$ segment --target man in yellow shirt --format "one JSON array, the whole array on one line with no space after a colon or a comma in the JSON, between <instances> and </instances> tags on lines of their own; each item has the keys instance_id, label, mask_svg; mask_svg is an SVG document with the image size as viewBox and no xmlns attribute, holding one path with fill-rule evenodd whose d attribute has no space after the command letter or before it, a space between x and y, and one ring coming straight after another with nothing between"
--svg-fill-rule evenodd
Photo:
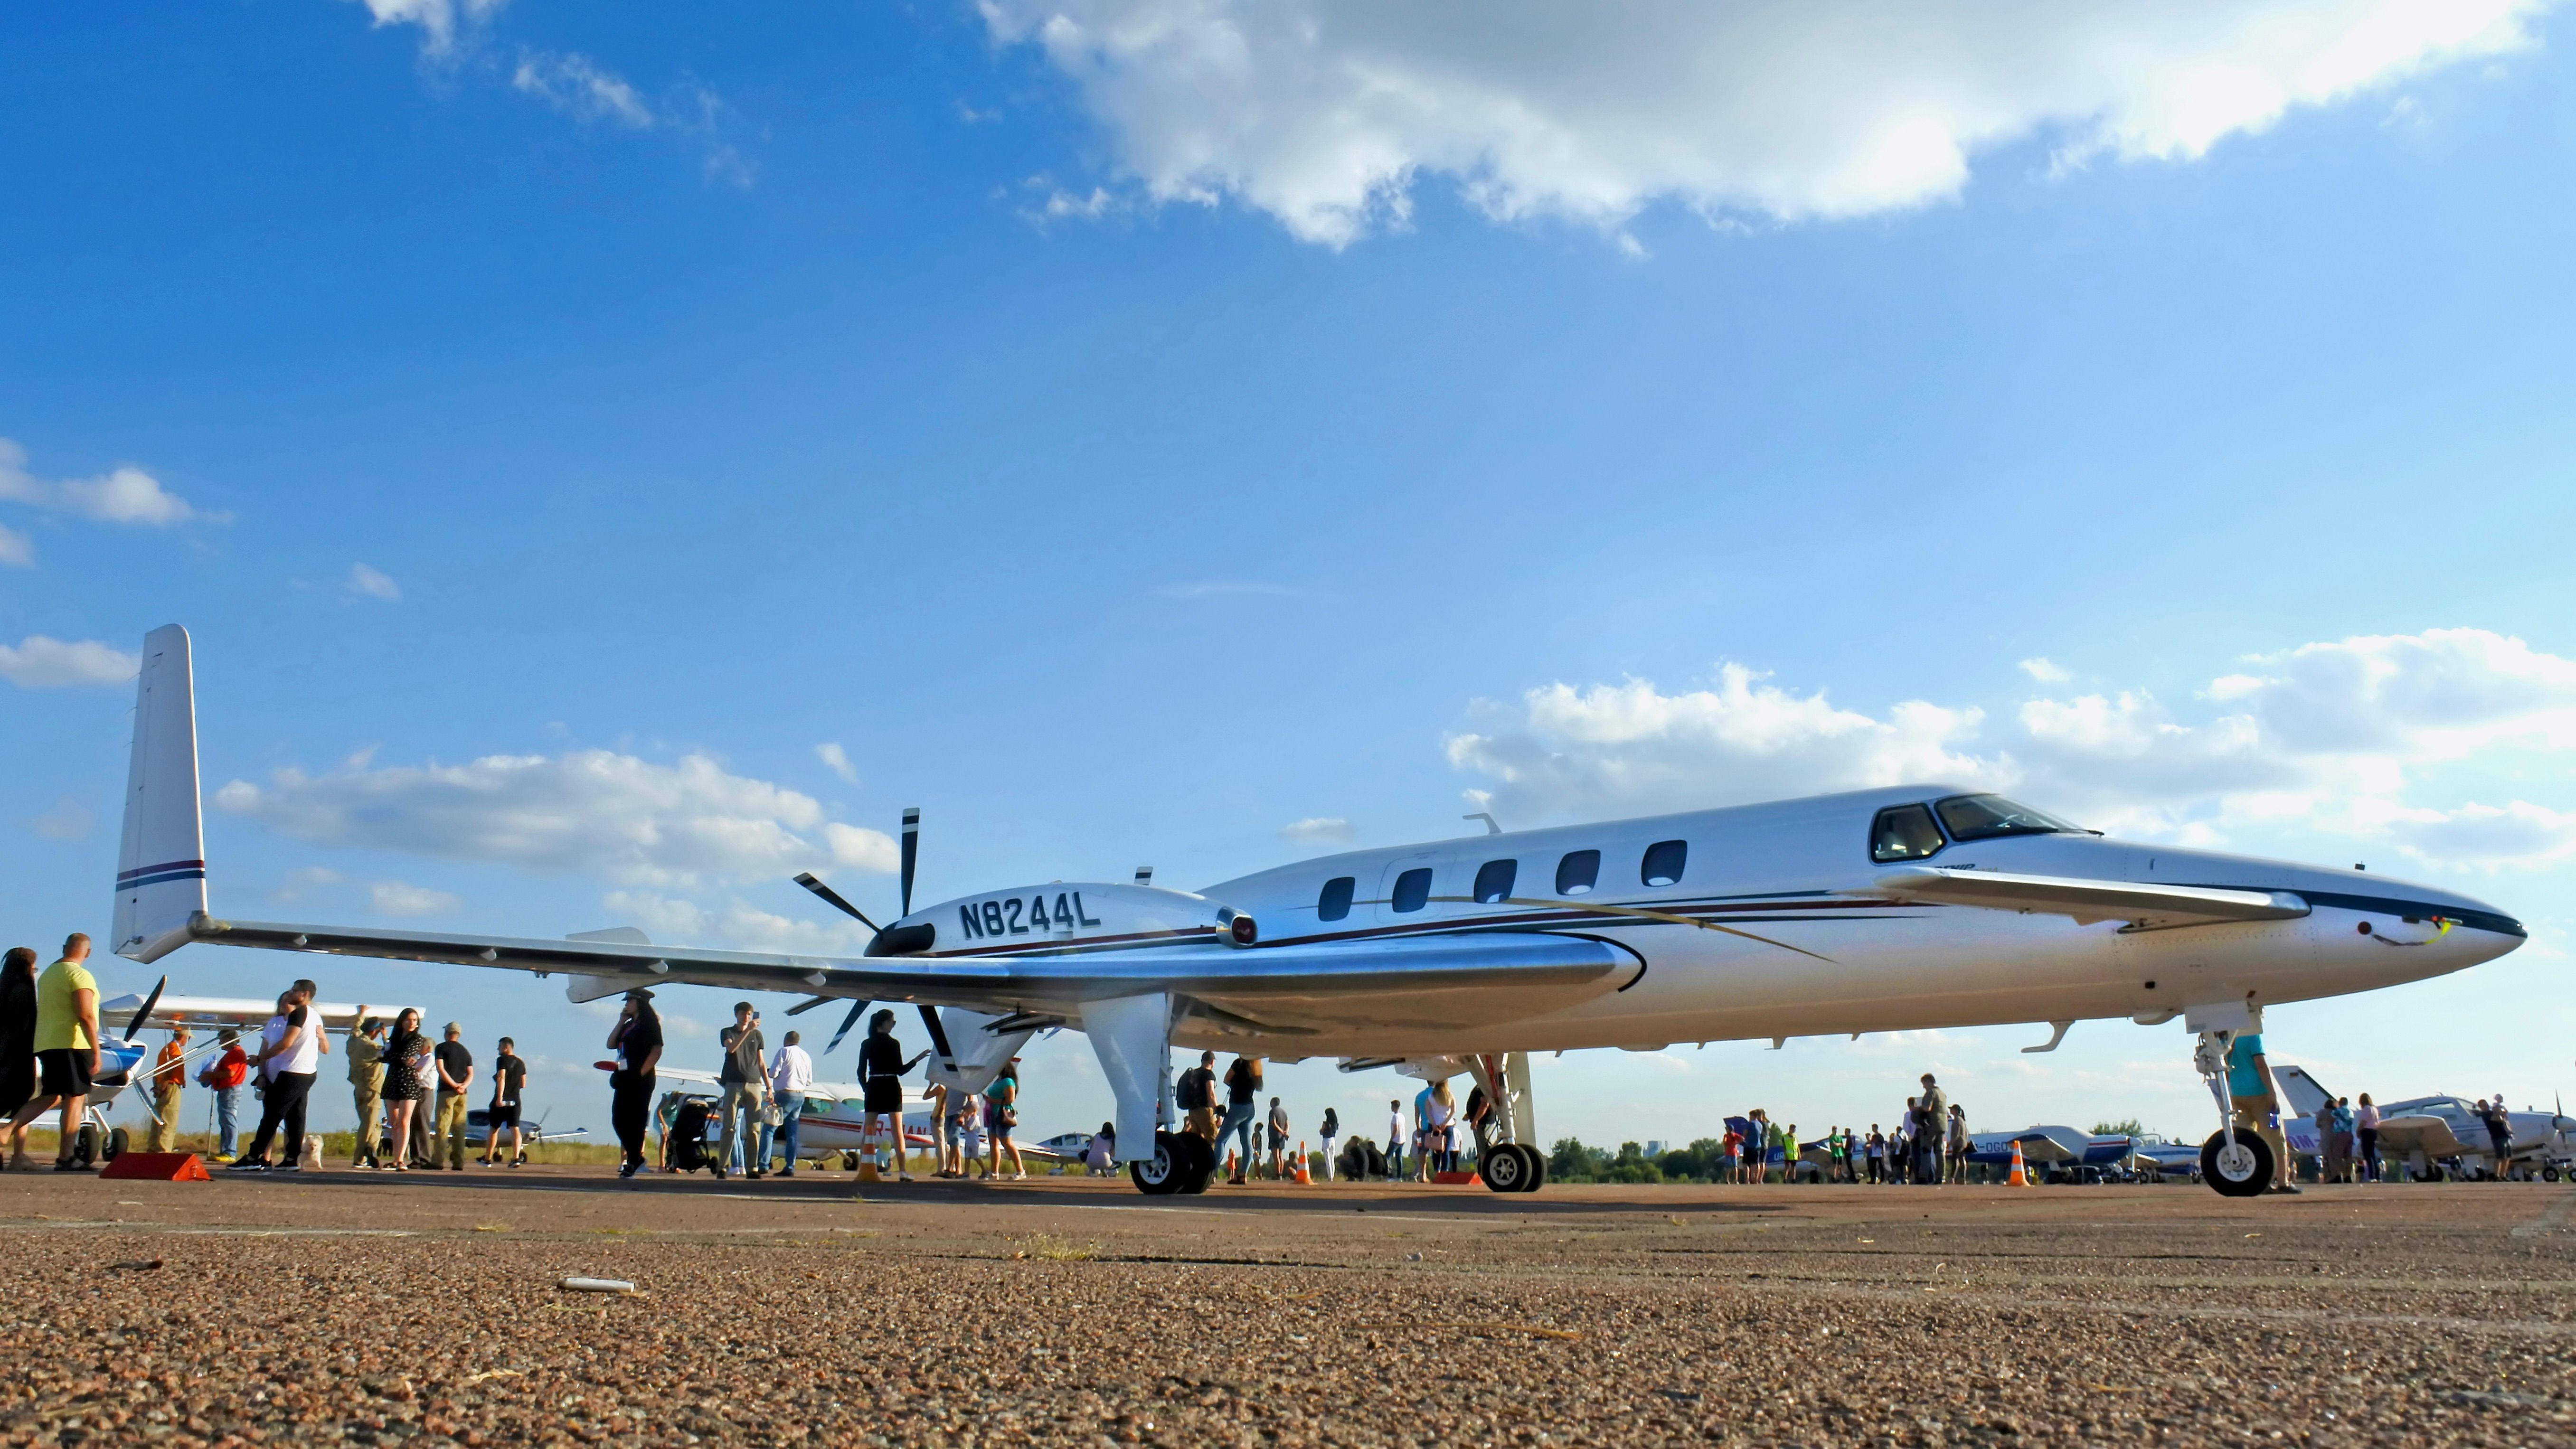
<instances>
[{"instance_id":1,"label":"man in yellow shirt","mask_svg":"<svg viewBox=\"0 0 2576 1449\"><path fill-rule=\"evenodd\" d=\"M65 941L62 957L40 974L37 987L38 1018L34 1041L41 1077L38 1095L19 1109L11 1124L13 1131L58 1107L61 1118L55 1171L73 1171L72 1154L92 1080L99 1070L99 1030L97 983L81 964L90 953L90 937L76 932ZM33 1165L21 1150L11 1162L11 1171L31 1170Z\"/></svg>"},{"instance_id":2,"label":"man in yellow shirt","mask_svg":"<svg viewBox=\"0 0 2576 1449\"><path fill-rule=\"evenodd\" d=\"M169 1041L156 1058L151 1079L155 1124L150 1135L149 1150L157 1153L176 1152L188 1030L184 1025L174 1025Z\"/></svg>"}]
</instances>

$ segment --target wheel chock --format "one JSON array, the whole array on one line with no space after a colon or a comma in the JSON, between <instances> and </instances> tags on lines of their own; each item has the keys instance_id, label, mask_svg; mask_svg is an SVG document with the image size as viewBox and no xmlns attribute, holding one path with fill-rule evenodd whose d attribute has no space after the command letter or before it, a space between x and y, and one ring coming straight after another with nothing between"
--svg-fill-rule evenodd
<instances>
[{"instance_id":1,"label":"wheel chock","mask_svg":"<svg viewBox=\"0 0 2576 1449\"><path fill-rule=\"evenodd\" d=\"M109 1162L99 1175L103 1178L166 1181L211 1181L211 1177L198 1154L144 1152L128 1150Z\"/></svg>"}]
</instances>

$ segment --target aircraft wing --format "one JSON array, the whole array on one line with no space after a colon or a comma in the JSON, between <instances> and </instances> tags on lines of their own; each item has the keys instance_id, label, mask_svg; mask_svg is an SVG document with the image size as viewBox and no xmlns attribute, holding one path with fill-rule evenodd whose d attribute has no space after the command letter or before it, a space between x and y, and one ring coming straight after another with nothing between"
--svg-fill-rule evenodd
<instances>
[{"instance_id":1,"label":"aircraft wing","mask_svg":"<svg viewBox=\"0 0 2576 1449\"><path fill-rule=\"evenodd\" d=\"M2473 1149L2460 1141L2447 1120L2429 1113L2384 1117L2379 1126L2379 1146L2382 1151L2403 1154L2421 1151L2431 1159L2474 1151L2484 1152L2484 1146Z\"/></svg>"},{"instance_id":2,"label":"aircraft wing","mask_svg":"<svg viewBox=\"0 0 2576 1449\"><path fill-rule=\"evenodd\" d=\"M2082 925L2105 920L2123 920L2142 930L2206 924L2294 919L2309 914L2308 902L2292 893L2199 886L2178 886L1917 866L1883 872L1875 878L1875 888L1894 899L2069 916Z\"/></svg>"},{"instance_id":3,"label":"aircraft wing","mask_svg":"<svg viewBox=\"0 0 2576 1449\"><path fill-rule=\"evenodd\" d=\"M878 1000L910 1000L1007 1013L1074 1013L1083 1002L1163 990L1189 999L1202 1017L1257 1033L1310 1034L1348 1026L1473 1026L1539 1015L1619 988L1644 969L1634 952L1591 937L1535 932L1468 932L1401 939L1237 948L1200 942L993 958L968 955L840 958L663 947L628 939L531 939L238 921L198 913L187 921L186 939L230 946L493 967L572 976L567 995L578 1002L642 985L688 984Z\"/></svg>"},{"instance_id":4,"label":"aircraft wing","mask_svg":"<svg viewBox=\"0 0 2576 1449\"><path fill-rule=\"evenodd\" d=\"M232 1027L256 1033L277 1013L274 1000L185 996L163 993L140 1029L161 1030L183 1024L193 1029ZM354 1028L360 1008L355 1004L315 1002L309 1010L320 1017L326 1030L344 1034ZM98 1008L102 1022L122 1026L131 1015L143 1007L147 998L140 993L130 993L102 1002ZM370 1004L366 1014L391 1022L403 1006Z\"/></svg>"}]
</instances>

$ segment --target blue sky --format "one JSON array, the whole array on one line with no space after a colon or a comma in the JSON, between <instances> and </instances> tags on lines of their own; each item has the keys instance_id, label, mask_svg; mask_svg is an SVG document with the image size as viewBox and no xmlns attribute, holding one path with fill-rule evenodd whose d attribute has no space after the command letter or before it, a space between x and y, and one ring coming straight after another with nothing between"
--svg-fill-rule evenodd
<instances>
[{"instance_id":1,"label":"blue sky","mask_svg":"<svg viewBox=\"0 0 2576 1449\"><path fill-rule=\"evenodd\" d=\"M892 901L883 840L902 805L926 808L925 898L1057 876L1200 884L1336 845L1443 837L1482 790L1509 825L1604 817L1933 774L1993 782L2095 825L2445 881L2531 919L2529 948L2459 979L2275 1013L2280 1049L2346 1090L2553 1093L2568 1081L2562 942L2576 851L2576 640L2568 629L2568 22L2548 4L2253 4L2150 21L1896 6L1870 34L1805 35L1797 7L1639 7L1616 24L1530 5L1467 37L1419 13L1332 3L811 6L743 12L514 0L265 0L0 16L0 440L0 934L40 943L104 924L131 692L116 654L171 619L194 631L208 792L214 899L228 913L550 934L635 922L670 940L848 942L783 877L813 864L872 909ZM2139 1114L2175 1133L2202 1131L2179 1031L2101 1024L2034 1060L2020 1030L1550 1060L1540 1071L1548 1133L1688 1139L1757 1100L1802 1122L1883 1120L1927 1064L1990 1126ZM325 993L404 997L539 1047L560 1117L600 1124L593 1020L544 982L353 965ZM1034 1125L1053 1131L1107 1114L1089 1052L1069 1037L1036 1050ZM170 962L180 989L264 993L289 964L198 947ZM1391 1080L1283 1072L1300 1118L1385 1098Z\"/></svg>"}]
</instances>

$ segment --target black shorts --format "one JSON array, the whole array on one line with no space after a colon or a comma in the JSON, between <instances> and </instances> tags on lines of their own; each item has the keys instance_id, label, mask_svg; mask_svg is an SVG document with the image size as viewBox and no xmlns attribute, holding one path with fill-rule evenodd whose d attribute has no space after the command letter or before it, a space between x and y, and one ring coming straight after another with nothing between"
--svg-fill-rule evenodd
<instances>
[{"instance_id":1,"label":"black shorts","mask_svg":"<svg viewBox=\"0 0 2576 1449\"><path fill-rule=\"evenodd\" d=\"M89 1048L74 1049L50 1049L37 1052L41 1081L39 1096L86 1098L92 1087L91 1068L93 1053Z\"/></svg>"},{"instance_id":2,"label":"black shorts","mask_svg":"<svg viewBox=\"0 0 2576 1449\"><path fill-rule=\"evenodd\" d=\"M881 1077L867 1081L863 1086L863 1111L869 1115L900 1114L903 1109L904 1094L900 1080Z\"/></svg>"},{"instance_id":3,"label":"black shorts","mask_svg":"<svg viewBox=\"0 0 2576 1449\"><path fill-rule=\"evenodd\" d=\"M487 1119L489 1129L495 1131L517 1128L520 1121L520 1108L516 1105L496 1105L488 1109Z\"/></svg>"}]
</instances>

